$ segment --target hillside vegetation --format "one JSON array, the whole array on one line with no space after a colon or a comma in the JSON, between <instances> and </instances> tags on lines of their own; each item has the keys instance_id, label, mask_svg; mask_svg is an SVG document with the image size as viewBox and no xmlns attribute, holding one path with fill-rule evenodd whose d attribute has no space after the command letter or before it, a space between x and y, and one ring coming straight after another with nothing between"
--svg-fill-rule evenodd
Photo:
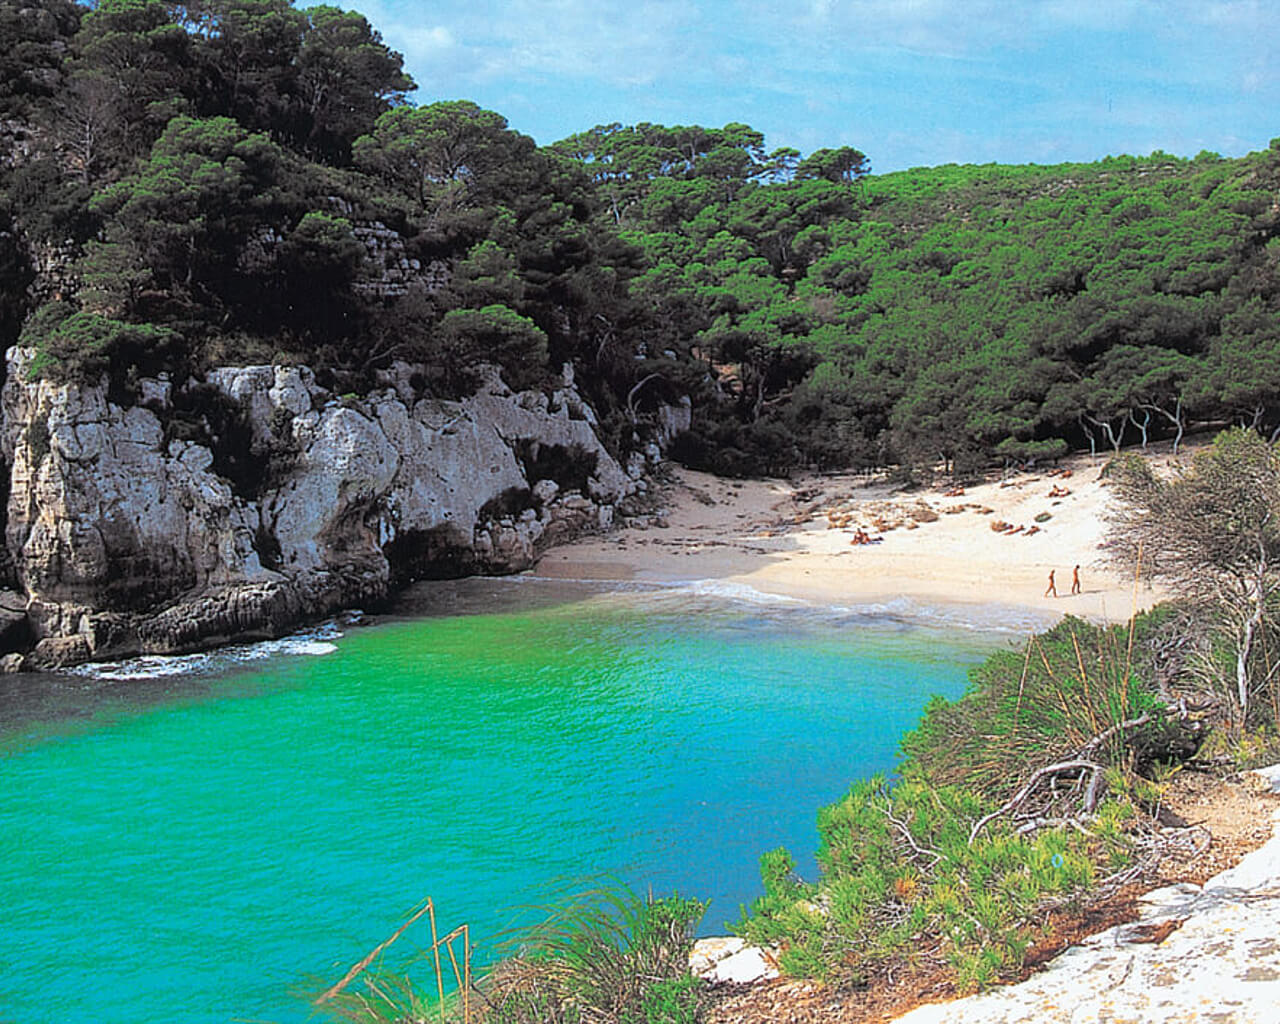
<instances>
[{"instance_id":1,"label":"hillside vegetation","mask_svg":"<svg viewBox=\"0 0 1280 1024\"><path fill-rule=\"evenodd\" d=\"M448 396L468 391L477 362L497 362L515 386L536 385L569 360L603 413L611 442L629 444L634 420L658 402L690 395L698 412L680 457L725 472L783 471L794 466L945 465L954 470L1179 435L1191 421L1236 422L1279 429L1280 148L1237 159L1120 156L1073 166L950 166L871 176L869 158L857 149L771 150L750 126L601 125L542 149L496 114L463 100L407 102L415 87L395 54L361 15L324 6L298 10L285 0L103 0L92 9L63 0L0 2L0 117L7 148L0 177L0 341L37 346L42 374L92 376L109 369L121 384L163 369L182 378L215 362L306 361L351 391L397 359L419 366L423 389Z\"/></svg>"}]
</instances>

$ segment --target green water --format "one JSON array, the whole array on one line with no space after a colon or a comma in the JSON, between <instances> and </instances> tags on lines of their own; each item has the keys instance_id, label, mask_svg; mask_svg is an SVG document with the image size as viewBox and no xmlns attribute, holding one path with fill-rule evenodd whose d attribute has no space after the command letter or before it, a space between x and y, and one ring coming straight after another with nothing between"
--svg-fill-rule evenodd
<instances>
[{"instance_id":1,"label":"green water","mask_svg":"<svg viewBox=\"0 0 1280 1024\"><path fill-rule=\"evenodd\" d=\"M22 677L0 693L0 1022L300 1021L308 1012L293 990L324 987L394 929L421 898L434 897L444 929L468 921L480 943L490 942L517 905L542 902L562 881L606 872L637 886L713 899L703 932L719 932L758 891L759 853L787 844L811 873L815 812L859 777L891 768L896 743L931 693L958 694L969 666L1002 638L981 632L912 628L882 616L723 600L685 592L608 594L516 612L532 591L486 589L421 592L411 616L333 632L329 637L190 660L181 674L159 661L142 678ZM483 614L440 615L440 607L491 609Z\"/></svg>"}]
</instances>

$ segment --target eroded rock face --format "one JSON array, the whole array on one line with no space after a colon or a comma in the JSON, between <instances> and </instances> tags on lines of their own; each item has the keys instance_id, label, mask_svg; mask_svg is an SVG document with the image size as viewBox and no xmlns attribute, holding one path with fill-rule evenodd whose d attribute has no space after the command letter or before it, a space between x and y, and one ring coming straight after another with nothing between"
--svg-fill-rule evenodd
<instances>
[{"instance_id":1,"label":"eroded rock face","mask_svg":"<svg viewBox=\"0 0 1280 1024\"><path fill-rule=\"evenodd\" d=\"M551 542L610 525L614 510L638 485L599 442L591 410L576 393L570 372L554 391L511 393L494 371L477 394L459 403L417 396L409 384L411 367L396 368L382 391L340 399L319 386L307 368L258 366L216 370L203 383L142 382L144 405L121 406L109 400L106 387L27 381L30 353L13 349L3 393L3 451L11 470L6 541L27 606L34 665L191 648L233 637L278 634L304 619L383 597L390 586L419 577L518 571L531 565ZM173 410L185 390L216 394L238 417L237 435L192 439L190 408L180 431ZM217 471L230 453L259 472L251 489Z\"/></svg>"}]
</instances>

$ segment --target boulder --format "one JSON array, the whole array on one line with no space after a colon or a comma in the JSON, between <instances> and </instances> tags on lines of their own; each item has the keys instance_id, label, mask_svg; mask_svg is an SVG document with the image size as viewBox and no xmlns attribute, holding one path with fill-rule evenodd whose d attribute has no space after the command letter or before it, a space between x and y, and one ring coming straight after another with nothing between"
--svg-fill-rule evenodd
<instances>
[{"instance_id":1,"label":"boulder","mask_svg":"<svg viewBox=\"0 0 1280 1024\"><path fill-rule=\"evenodd\" d=\"M778 965L773 954L758 947L748 945L741 937L713 937L698 940L694 945L690 958L690 968L693 974L711 984L751 984L779 977Z\"/></svg>"}]
</instances>

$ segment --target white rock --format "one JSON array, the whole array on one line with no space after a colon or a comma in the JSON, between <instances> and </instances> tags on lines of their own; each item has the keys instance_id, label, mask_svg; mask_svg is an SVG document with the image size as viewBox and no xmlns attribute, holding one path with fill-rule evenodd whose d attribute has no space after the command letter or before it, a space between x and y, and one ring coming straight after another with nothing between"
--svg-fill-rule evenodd
<instances>
[{"instance_id":1,"label":"white rock","mask_svg":"<svg viewBox=\"0 0 1280 1024\"><path fill-rule=\"evenodd\" d=\"M490 367L480 392L461 403L414 398L411 368L398 367L396 379L365 399L333 400L305 367L248 366L213 370L206 381L243 408L258 440L278 431L280 410L291 416L290 439L298 451L285 475L263 492L244 493L214 471L222 462L208 446L174 439L165 446L161 421L147 407L119 407L108 401L106 384L82 385L27 380L30 351L11 348L9 373L0 394L4 417L0 442L11 467L8 538L24 593L48 611L37 616L37 637L55 639L108 612L165 616L163 634L193 644L202 634L183 617L212 615L222 636L258 627L263 615L272 630L321 602L334 607L343 600L343 581L354 580L353 602L376 599L390 578L385 546L429 535L431 552L455 546L462 563L505 572L529 567L547 544L581 530L608 527L615 504L637 487L603 446L587 419L549 414L542 392L512 393ZM519 456L536 445L578 454L591 475L588 499L553 480L528 481ZM546 515L529 511L505 528L482 521L481 511L510 491L530 490L532 485ZM73 658L83 644L47 644L59 659ZM563 391L566 406L582 404L568 373Z\"/></svg>"},{"instance_id":2,"label":"white rock","mask_svg":"<svg viewBox=\"0 0 1280 1024\"><path fill-rule=\"evenodd\" d=\"M138 383L139 389L139 399L144 404L156 404L162 407L168 407L171 401L172 383L168 374L161 374L155 378L141 378Z\"/></svg>"},{"instance_id":3,"label":"white rock","mask_svg":"<svg viewBox=\"0 0 1280 1024\"><path fill-rule=\"evenodd\" d=\"M1264 782L1271 793L1280 793L1280 764L1268 767L1254 770L1251 774Z\"/></svg>"},{"instance_id":4,"label":"white rock","mask_svg":"<svg viewBox=\"0 0 1280 1024\"><path fill-rule=\"evenodd\" d=\"M701 978L715 965L729 956L741 951L746 945L746 940L738 936L716 936L695 940L690 955L690 971Z\"/></svg>"},{"instance_id":5,"label":"white rock","mask_svg":"<svg viewBox=\"0 0 1280 1024\"><path fill-rule=\"evenodd\" d=\"M559 493L560 489L559 485L556 481L549 479L542 479L533 484L532 495L535 501L544 505L554 500Z\"/></svg>"},{"instance_id":6,"label":"white rock","mask_svg":"<svg viewBox=\"0 0 1280 1024\"><path fill-rule=\"evenodd\" d=\"M300 415L311 410L314 376L311 370L305 367L287 367L279 366L274 368L274 381L268 392L268 398L274 408L283 409L293 416Z\"/></svg>"},{"instance_id":7,"label":"white rock","mask_svg":"<svg viewBox=\"0 0 1280 1024\"><path fill-rule=\"evenodd\" d=\"M715 963L703 977L710 983L749 984L778 977L779 973L776 963L772 957L757 947L749 946Z\"/></svg>"}]
</instances>

